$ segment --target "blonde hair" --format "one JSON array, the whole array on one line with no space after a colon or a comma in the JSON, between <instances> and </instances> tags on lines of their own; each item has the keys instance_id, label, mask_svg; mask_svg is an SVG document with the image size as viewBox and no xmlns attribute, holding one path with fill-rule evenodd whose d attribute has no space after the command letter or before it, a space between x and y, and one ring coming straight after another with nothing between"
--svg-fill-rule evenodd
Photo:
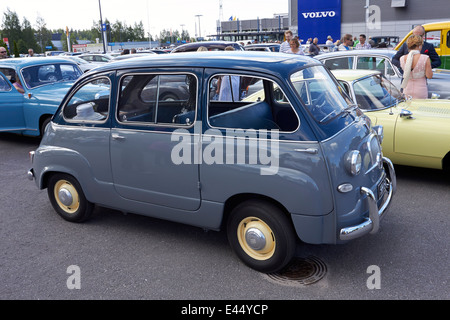
<instances>
[{"instance_id":1,"label":"blonde hair","mask_svg":"<svg viewBox=\"0 0 450 320\"><path fill-rule=\"evenodd\" d=\"M228 51L234 51L235 49L235 48L231 46L228 46L223 50Z\"/></svg>"},{"instance_id":2,"label":"blonde hair","mask_svg":"<svg viewBox=\"0 0 450 320\"><path fill-rule=\"evenodd\" d=\"M418 49L422 44L423 46L423 39L421 36L417 35L411 35L407 40L407 46L409 50L413 50Z\"/></svg>"},{"instance_id":3,"label":"blonde hair","mask_svg":"<svg viewBox=\"0 0 450 320\"><path fill-rule=\"evenodd\" d=\"M196 50L199 51L208 51L208 49L206 47L202 46L201 46Z\"/></svg>"}]
</instances>

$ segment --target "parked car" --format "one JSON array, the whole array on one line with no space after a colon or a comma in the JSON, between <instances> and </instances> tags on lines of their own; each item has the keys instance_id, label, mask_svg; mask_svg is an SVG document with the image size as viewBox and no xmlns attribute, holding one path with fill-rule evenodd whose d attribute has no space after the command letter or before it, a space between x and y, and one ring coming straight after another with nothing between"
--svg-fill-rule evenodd
<instances>
[{"instance_id":1,"label":"parked car","mask_svg":"<svg viewBox=\"0 0 450 320\"><path fill-rule=\"evenodd\" d=\"M334 70L333 73L341 83L352 99L371 119L374 124L384 126L383 153L395 164L446 170L450 171L450 101L437 99L405 99L401 93L385 78L378 72L362 70Z\"/></svg>"},{"instance_id":2,"label":"parked car","mask_svg":"<svg viewBox=\"0 0 450 320\"><path fill-rule=\"evenodd\" d=\"M64 96L76 80L81 76L82 72L76 64L66 59L46 57L44 58L30 58L6 59L0 60L0 131L17 133L26 135L37 136L41 136L46 126L57 109ZM20 81L24 89L24 94L20 93L12 84L16 81Z\"/></svg>"},{"instance_id":3,"label":"parked car","mask_svg":"<svg viewBox=\"0 0 450 320\"><path fill-rule=\"evenodd\" d=\"M396 185L395 171L390 160L382 156L380 141L381 128L374 128L357 108L348 108L349 98L342 94L334 77L316 60L306 57L245 52L206 52L175 55L160 55L108 64L84 75L67 94L47 130L38 149L31 152L32 167L27 176L35 181L39 189L47 188L50 201L58 215L69 221L80 222L90 217L94 204L214 230L226 229L231 246L239 258L251 267L262 272L275 272L285 266L294 255L298 238L307 243L341 243L378 230L380 221L392 200ZM160 86L183 76L190 95L176 100L159 100ZM219 83L221 100L213 99L214 83ZM250 96L244 93L254 85L261 89Z\"/></svg>"},{"instance_id":4,"label":"parked car","mask_svg":"<svg viewBox=\"0 0 450 320\"><path fill-rule=\"evenodd\" d=\"M244 46L244 50L249 51L260 51L275 52L279 52L280 46L280 44L274 43L264 43L262 44L253 44Z\"/></svg>"},{"instance_id":5,"label":"parked car","mask_svg":"<svg viewBox=\"0 0 450 320\"><path fill-rule=\"evenodd\" d=\"M133 58L141 57L151 55L149 56L154 56L158 55L154 52L135 52L137 53L129 54L125 54L116 56L109 60L110 63L113 62L124 60L128 59Z\"/></svg>"},{"instance_id":6,"label":"parked car","mask_svg":"<svg viewBox=\"0 0 450 320\"><path fill-rule=\"evenodd\" d=\"M227 41L205 41L201 42L195 42L184 44L174 48L171 52L172 53L189 52L197 51L199 47L205 47L210 51L223 51L226 47L231 46L236 49L234 50L240 51L244 50L242 46L239 44L235 42Z\"/></svg>"},{"instance_id":7,"label":"parked car","mask_svg":"<svg viewBox=\"0 0 450 320\"><path fill-rule=\"evenodd\" d=\"M82 59L83 59L90 63L106 63L113 58L112 56L107 54L91 53L84 53L78 57Z\"/></svg>"},{"instance_id":8,"label":"parked car","mask_svg":"<svg viewBox=\"0 0 450 320\"><path fill-rule=\"evenodd\" d=\"M92 62L90 63L83 59L77 56L63 56L62 58L68 59L76 63L83 72L86 72L94 68L102 65L102 63L98 63Z\"/></svg>"},{"instance_id":9,"label":"parked car","mask_svg":"<svg viewBox=\"0 0 450 320\"><path fill-rule=\"evenodd\" d=\"M399 37L397 36L372 36L370 40L371 40L371 44L372 48L394 48L399 42Z\"/></svg>"},{"instance_id":10,"label":"parked car","mask_svg":"<svg viewBox=\"0 0 450 320\"><path fill-rule=\"evenodd\" d=\"M315 57L317 59L323 62L325 66L331 70L342 69L351 69L378 70L392 83L400 90L402 75L398 68L392 64L392 58L397 51L382 49L371 50L360 50L342 51L322 54ZM435 71L432 79L427 79L430 99L433 95L433 94L438 96L442 99L450 99L450 90L447 89L450 87L450 73L438 72Z\"/></svg>"}]
</instances>

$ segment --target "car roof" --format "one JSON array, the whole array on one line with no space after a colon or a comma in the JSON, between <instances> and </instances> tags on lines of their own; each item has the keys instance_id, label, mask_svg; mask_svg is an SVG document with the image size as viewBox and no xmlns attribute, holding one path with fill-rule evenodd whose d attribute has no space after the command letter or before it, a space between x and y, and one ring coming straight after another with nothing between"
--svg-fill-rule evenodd
<instances>
[{"instance_id":1,"label":"car roof","mask_svg":"<svg viewBox=\"0 0 450 320\"><path fill-rule=\"evenodd\" d=\"M211 52L207 51L205 52L189 52L175 55L146 55L121 61L111 62L95 69L98 72L122 69L150 67L157 67L161 68L168 67L181 67L200 68L204 67L215 68L230 68L237 70L248 71L250 65L254 66L254 70L273 73L276 70L285 74L289 74L296 68L308 65L321 65L320 61L307 57L298 55L286 54L269 55L265 52L241 51L215 51Z\"/></svg>"},{"instance_id":2,"label":"car roof","mask_svg":"<svg viewBox=\"0 0 450 320\"><path fill-rule=\"evenodd\" d=\"M6 67L7 66L17 68L22 68L30 66L41 65L51 64L56 63L75 64L77 64L72 61L68 59L64 58L41 57L35 57L31 58L27 57L29 58L16 58L4 59L0 60L0 66Z\"/></svg>"},{"instance_id":3,"label":"car roof","mask_svg":"<svg viewBox=\"0 0 450 320\"><path fill-rule=\"evenodd\" d=\"M235 42L229 41L204 41L202 42L198 42L188 43L181 45L177 47L172 50L173 53L181 52L185 52L182 50L189 49L193 49L198 48L203 46L208 48L209 47L222 47L231 46L236 47L241 46Z\"/></svg>"},{"instance_id":4,"label":"car roof","mask_svg":"<svg viewBox=\"0 0 450 320\"><path fill-rule=\"evenodd\" d=\"M333 52L320 54L315 58L320 60L332 57L347 56L357 55L361 55L368 56L366 55L374 56L378 55L387 56L391 58L395 55L397 51L396 50L382 49L366 49L362 50L349 50Z\"/></svg>"},{"instance_id":5,"label":"car roof","mask_svg":"<svg viewBox=\"0 0 450 320\"><path fill-rule=\"evenodd\" d=\"M245 46L244 48L251 47L267 47L276 46L280 46L280 44L274 43L264 43L260 44L250 44Z\"/></svg>"},{"instance_id":6,"label":"car roof","mask_svg":"<svg viewBox=\"0 0 450 320\"><path fill-rule=\"evenodd\" d=\"M365 70L361 69L353 70L341 69L337 69L335 70L331 70L331 72L338 80L352 81L366 77L371 75L380 74L380 71L374 70Z\"/></svg>"}]
</instances>

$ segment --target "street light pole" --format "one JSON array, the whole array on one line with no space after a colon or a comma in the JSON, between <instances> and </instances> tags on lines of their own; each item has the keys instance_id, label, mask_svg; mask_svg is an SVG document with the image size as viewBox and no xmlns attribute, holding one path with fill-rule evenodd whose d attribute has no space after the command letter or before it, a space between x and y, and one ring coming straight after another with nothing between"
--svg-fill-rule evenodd
<instances>
[{"instance_id":1,"label":"street light pole","mask_svg":"<svg viewBox=\"0 0 450 320\"><path fill-rule=\"evenodd\" d=\"M201 32L200 21L200 17L203 15L196 15L194 16L198 17L199 27L198 29L199 33L199 38L201 38Z\"/></svg>"},{"instance_id":2,"label":"street light pole","mask_svg":"<svg viewBox=\"0 0 450 320\"><path fill-rule=\"evenodd\" d=\"M100 25L101 29L102 38L103 48L103 53L106 53L106 49L105 38L103 28L102 14L101 9L101 5L100 0L99 1L99 5L100 17L101 27Z\"/></svg>"}]
</instances>

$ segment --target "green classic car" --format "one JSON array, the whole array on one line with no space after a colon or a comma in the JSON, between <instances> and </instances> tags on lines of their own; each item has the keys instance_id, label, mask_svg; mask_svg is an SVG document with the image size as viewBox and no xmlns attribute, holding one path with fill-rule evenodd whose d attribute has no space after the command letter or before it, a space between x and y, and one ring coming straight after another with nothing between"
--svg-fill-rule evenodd
<instances>
[{"instance_id":1,"label":"green classic car","mask_svg":"<svg viewBox=\"0 0 450 320\"><path fill-rule=\"evenodd\" d=\"M378 72L363 70L333 70L332 72L353 101L369 116L373 124L382 125L384 130L384 137L382 145L384 155L391 159L394 164L428 168L450 170L450 104L449 100L431 99L415 99L405 98L401 92Z\"/></svg>"}]
</instances>

